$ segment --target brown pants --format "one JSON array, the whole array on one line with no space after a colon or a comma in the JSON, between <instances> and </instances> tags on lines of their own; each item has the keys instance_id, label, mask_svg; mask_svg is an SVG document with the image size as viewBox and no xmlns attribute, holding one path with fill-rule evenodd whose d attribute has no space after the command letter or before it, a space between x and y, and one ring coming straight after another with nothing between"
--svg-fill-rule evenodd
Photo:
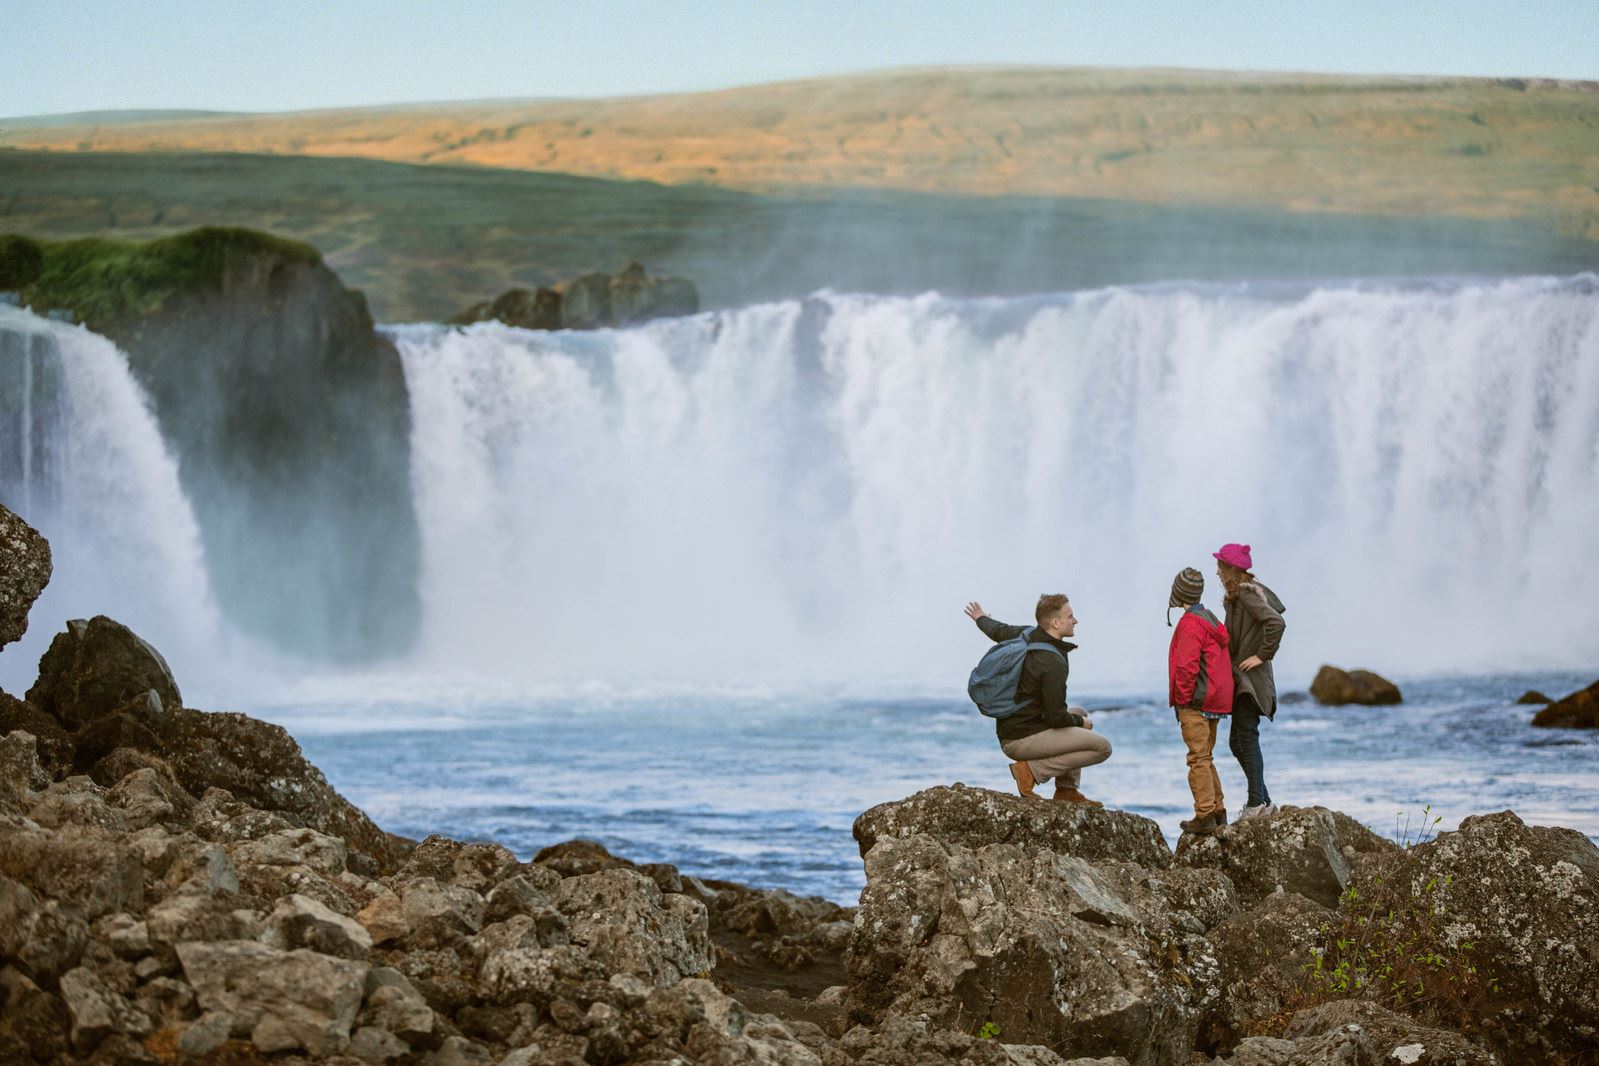
<instances>
[{"instance_id":1,"label":"brown pants","mask_svg":"<svg viewBox=\"0 0 1599 1066\"><path fill-rule=\"evenodd\" d=\"M1193 797L1196 817L1204 817L1225 806L1221 783L1215 769L1212 757L1217 735L1218 720L1204 718L1201 713L1190 708L1182 708L1177 713L1181 734L1187 748L1188 783Z\"/></svg>"},{"instance_id":2,"label":"brown pants","mask_svg":"<svg viewBox=\"0 0 1599 1066\"><path fill-rule=\"evenodd\" d=\"M1064 785L1075 788L1080 784L1080 768L1104 762L1111 754L1111 743L1101 735L1083 727L1063 727L1045 730L1001 745L1003 752L1012 760L1027 761L1034 780L1041 783L1051 778L1057 778L1057 786ZM1076 713L1085 713L1083 708L1074 706L1069 709Z\"/></svg>"}]
</instances>

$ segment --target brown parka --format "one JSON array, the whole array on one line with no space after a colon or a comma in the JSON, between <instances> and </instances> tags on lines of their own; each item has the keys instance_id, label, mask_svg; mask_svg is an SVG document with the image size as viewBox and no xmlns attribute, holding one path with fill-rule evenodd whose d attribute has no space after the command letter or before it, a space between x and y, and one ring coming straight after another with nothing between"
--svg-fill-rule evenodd
<instances>
[{"instance_id":1,"label":"brown parka","mask_svg":"<svg viewBox=\"0 0 1599 1066\"><path fill-rule=\"evenodd\" d=\"M1272 719L1278 706L1272 661L1279 647L1285 627L1282 615L1286 608L1271 589L1256 580L1242 582L1225 601L1225 624L1231 639L1229 650L1234 675L1234 709L1245 699L1253 700L1260 713ZM1261 665L1247 672L1240 670L1238 664L1251 656L1257 656L1263 661Z\"/></svg>"}]
</instances>

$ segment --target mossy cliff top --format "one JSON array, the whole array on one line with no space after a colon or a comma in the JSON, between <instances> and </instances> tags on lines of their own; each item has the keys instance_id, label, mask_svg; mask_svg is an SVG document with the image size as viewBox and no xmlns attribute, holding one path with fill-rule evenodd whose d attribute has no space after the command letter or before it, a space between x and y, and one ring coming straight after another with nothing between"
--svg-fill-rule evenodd
<instances>
[{"instance_id":1,"label":"mossy cliff top","mask_svg":"<svg viewBox=\"0 0 1599 1066\"><path fill-rule=\"evenodd\" d=\"M268 260L307 265L321 264L321 255L314 247L249 229L230 227L203 227L164 238L142 242L90 238L36 243L24 238L0 236L0 248L34 246L39 250L36 272L21 285L23 302L38 310L67 310L80 322L97 325L158 312L174 295L220 290L229 271L255 261Z\"/></svg>"}]
</instances>

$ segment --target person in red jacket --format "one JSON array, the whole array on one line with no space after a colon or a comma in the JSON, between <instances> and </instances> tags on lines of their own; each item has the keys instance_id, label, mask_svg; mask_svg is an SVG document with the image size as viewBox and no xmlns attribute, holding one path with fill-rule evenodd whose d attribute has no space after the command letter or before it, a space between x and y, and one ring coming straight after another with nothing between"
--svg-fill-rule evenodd
<instances>
[{"instance_id":1,"label":"person in red jacket","mask_svg":"<svg viewBox=\"0 0 1599 1066\"><path fill-rule=\"evenodd\" d=\"M1170 626L1170 608L1179 607L1184 611L1174 630L1169 652L1169 699L1177 717L1187 750L1188 782L1194 800L1195 817L1179 823L1185 832L1208 833L1227 824L1224 795L1212 760L1219 721L1231 712L1234 688L1227 627L1200 602L1204 587L1203 574L1187 567L1174 579L1167 613Z\"/></svg>"}]
</instances>

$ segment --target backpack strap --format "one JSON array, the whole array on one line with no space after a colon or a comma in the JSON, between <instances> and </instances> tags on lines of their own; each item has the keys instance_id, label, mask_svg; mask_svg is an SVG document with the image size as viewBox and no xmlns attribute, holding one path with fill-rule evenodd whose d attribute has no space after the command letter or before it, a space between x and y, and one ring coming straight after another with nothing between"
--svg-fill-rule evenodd
<instances>
[{"instance_id":1,"label":"backpack strap","mask_svg":"<svg viewBox=\"0 0 1599 1066\"><path fill-rule=\"evenodd\" d=\"M1051 643L1036 643L1031 641L1031 637L1037 632L1037 627L1027 627L1021 635L1021 639L1026 643L1028 652L1035 649L1046 650L1065 660L1065 654Z\"/></svg>"}]
</instances>

